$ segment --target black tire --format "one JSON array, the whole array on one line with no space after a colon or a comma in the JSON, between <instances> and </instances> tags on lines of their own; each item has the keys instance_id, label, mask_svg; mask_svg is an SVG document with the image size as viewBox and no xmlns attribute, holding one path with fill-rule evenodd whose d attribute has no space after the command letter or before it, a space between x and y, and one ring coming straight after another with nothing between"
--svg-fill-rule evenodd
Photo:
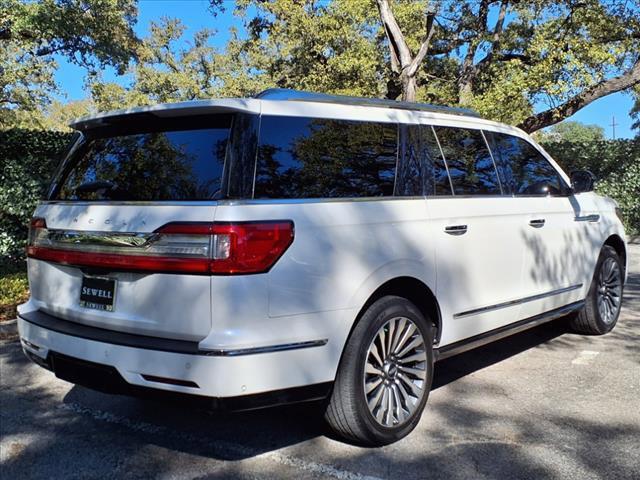
<instances>
[{"instance_id":1,"label":"black tire","mask_svg":"<svg viewBox=\"0 0 640 480\"><path fill-rule=\"evenodd\" d=\"M601 251L594 273L594 275L586 298L584 307L570 318L570 327L577 333L593 335L602 335L607 333L615 327L619 316L622 299L622 295L624 274L624 266L618 254L612 247L605 245ZM613 312L610 318L602 314L599 305L599 298L601 286L601 276L606 265L611 265L610 261L614 263L619 273L619 297L618 304L611 311Z\"/></svg>"},{"instance_id":2,"label":"black tire","mask_svg":"<svg viewBox=\"0 0 640 480\"><path fill-rule=\"evenodd\" d=\"M379 446L394 442L409 434L418 423L427 400L433 377L433 327L414 304L404 298L396 296L386 296L379 299L369 306L354 328L344 350L334 385L325 414L325 419L333 430L341 437L357 444L369 446ZM389 392L395 392L394 405L401 405L403 419L395 425L397 412L391 415L391 426L383 426L369 409L365 392L365 366L370 355L369 348L374 340L380 341L379 333L383 327L388 334L393 324L397 327L390 337L395 338L398 343L404 341L402 350L397 345L394 351L389 342L390 361L395 365L405 366L408 353L401 359L390 352L397 352L398 354L417 339L417 331L408 337L402 335L403 327L405 334L409 333L407 318L415 326L424 340L423 345L409 352L412 357L424 355L425 360L415 365L426 373L420 396L406 395L409 389L401 378L409 378L400 367L394 371L390 369L382 370L385 380L382 380L382 374L373 375L374 381L368 385L382 382L367 395L373 395L380 388ZM385 398L385 392L380 395L381 405ZM394 408L386 411L400 412ZM401 395L400 388L405 392Z\"/></svg>"}]
</instances>

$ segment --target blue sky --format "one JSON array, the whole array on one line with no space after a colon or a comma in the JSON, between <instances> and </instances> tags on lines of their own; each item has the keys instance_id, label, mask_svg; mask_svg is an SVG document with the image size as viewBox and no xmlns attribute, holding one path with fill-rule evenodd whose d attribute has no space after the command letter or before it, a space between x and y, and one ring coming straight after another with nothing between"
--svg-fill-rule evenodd
<instances>
[{"instance_id":1,"label":"blue sky","mask_svg":"<svg viewBox=\"0 0 640 480\"><path fill-rule=\"evenodd\" d=\"M142 37L147 35L150 22L154 20L158 20L163 16L180 18L186 27L185 38L189 38L198 30L206 27L218 31L211 42L222 49L229 37L229 29L237 20L232 16L233 2L229 1L225 12L214 17L208 9L208 2L204 0L141 0L139 4L139 15L136 30L137 34ZM569 119L589 124L595 124L604 128L607 138L611 138L612 132L611 122L615 115L616 129L616 138L628 138L636 135L630 128L633 121L629 115L629 111L633 105L633 99L629 94L617 93L603 98L590 104ZM87 97L84 87L84 70L70 64L63 58L57 58L60 67L56 75L56 79L61 88L62 94L60 100L76 100ZM117 78L112 71L106 70L104 74L105 79L113 80ZM241 30L241 25L236 26Z\"/></svg>"}]
</instances>

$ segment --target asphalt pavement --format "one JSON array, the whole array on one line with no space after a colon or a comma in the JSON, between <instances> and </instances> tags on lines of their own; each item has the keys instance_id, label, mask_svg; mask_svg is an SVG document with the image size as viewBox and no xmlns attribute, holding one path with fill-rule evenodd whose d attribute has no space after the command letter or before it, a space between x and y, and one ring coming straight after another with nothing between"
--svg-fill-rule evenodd
<instances>
[{"instance_id":1,"label":"asphalt pavement","mask_svg":"<svg viewBox=\"0 0 640 480\"><path fill-rule=\"evenodd\" d=\"M203 411L184 403L165 403L97 393L56 379L54 375L27 361L16 341L0 343L0 479L39 478L286 478L389 479L436 478L458 479L479 478L599 478L640 479L640 245L631 245L630 273L621 317L615 330L606 336L594 337L571 334L562 320L548 324L436 364L434 388L418 428L406 440L381 448L359 448L332 438L325 428L318 405L301 405L245 413L225 414Z\"/></svg>"}]
</instances>

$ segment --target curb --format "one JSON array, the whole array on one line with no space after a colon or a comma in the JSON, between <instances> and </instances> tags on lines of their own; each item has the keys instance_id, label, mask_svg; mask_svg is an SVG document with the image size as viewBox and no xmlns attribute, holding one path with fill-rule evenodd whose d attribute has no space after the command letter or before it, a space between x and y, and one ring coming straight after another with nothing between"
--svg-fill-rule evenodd
<instances>
[{"instance_id":1,"label":"curb","mask_svg":"<svg viewBox=\"0 0 640 480\"><path fill-rule=\"evenodd\" d=\"M640 244L640 236L632 236L627 239L627 243L630 244Z\"/></svg>"},{"instance_id":2,"label":"curb","mask_svg":"<svg viewBox=\"0 0 640 480\"><path fill-rule=\"evenodd\" d=\"M5 322L0 322L0 334L11 335L17 335L18 332L17 327L17 319L16 319Z\"/></svg>"}]
</instances>

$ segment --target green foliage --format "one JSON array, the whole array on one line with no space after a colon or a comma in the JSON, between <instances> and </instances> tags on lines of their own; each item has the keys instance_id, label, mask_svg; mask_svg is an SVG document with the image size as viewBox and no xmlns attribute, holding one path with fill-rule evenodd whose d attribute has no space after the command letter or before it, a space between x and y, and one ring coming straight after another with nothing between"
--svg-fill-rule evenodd
<instances>
[{"instance_id":1,"label":"green foliage","mask_svg":"<svg viewBox=\"0 0 640 480\"><path fill-rule=\"evenodd\" d=\"M601 141L605 141L604 129L598 125L590 124L584 124L580 122L572 121L564 121L551 127L546 131L539 132L538 141L545 143L556 141L562 141L572 143L588 143Z\"/></svg>"},{"instance_id":2,"label":"green foliage","mask_svg":"<svg viewBox=\"0 0 640 480\"><path fill-rule=\"evenodd\" d=\"M0 273L0 321L13 320L16 316L16 306L24 302L28 299L29 289L27 277L24 271L19 273Z\"/></svg>"},{"instance_id":3,"label":"green foliage","mask_svg":"<svg viewBox=\"0 0 640 480\"><path fill-rule=\"evenodd\" d=\"M640 139L629 140L620 139L614 140L578 143L563 141L556 141L543 143L544 147L568 173L574 170L585 169L591 171L597 177L596 192L610 197L618 202L624 218L627 234L636 235L640 234Z\"/></svg>"},{"instance_id":4,"label":"green foliage","mask_svg":"<svg viewBox=\"0 0 640 480\"><path fill-rule=\"evenodd\" d=\"M596 187L596 191L601 194L611 197L617 201L622 214L628 235L640 235L640 162L637 162L629 166L625 171L616 173L598 183Z\"/></svg>"},{"instance_id":5,"label":"green foliage","mask_svg":"<svg viewBox=\"0 0 640 480\"><path fill-rule=\"evenodd\" d=\"M0 0L0 127L5 129L17 126L43 128L39 121L39 111L49 103L51 93L56 91L54 73L57 66L53 55L60 55L93 73L107 66L114 66L119 73L123 73L135 52L137 41L133 29L137 15L137 0Z\"/></svg>"},{"instance_id":6,"label":"green foliage","mask_svg":"<svg viewBox=\"0 0 640 480\"><path fill-rule=\"evenodd\" d=\"M28 229L27 225L39 200L47 188L59 159L60 154L71 139L72 133L34 131L14 129L0 132L0 257L5 264L12 264L22 261Z\"/></svg>"}]
</instances>

